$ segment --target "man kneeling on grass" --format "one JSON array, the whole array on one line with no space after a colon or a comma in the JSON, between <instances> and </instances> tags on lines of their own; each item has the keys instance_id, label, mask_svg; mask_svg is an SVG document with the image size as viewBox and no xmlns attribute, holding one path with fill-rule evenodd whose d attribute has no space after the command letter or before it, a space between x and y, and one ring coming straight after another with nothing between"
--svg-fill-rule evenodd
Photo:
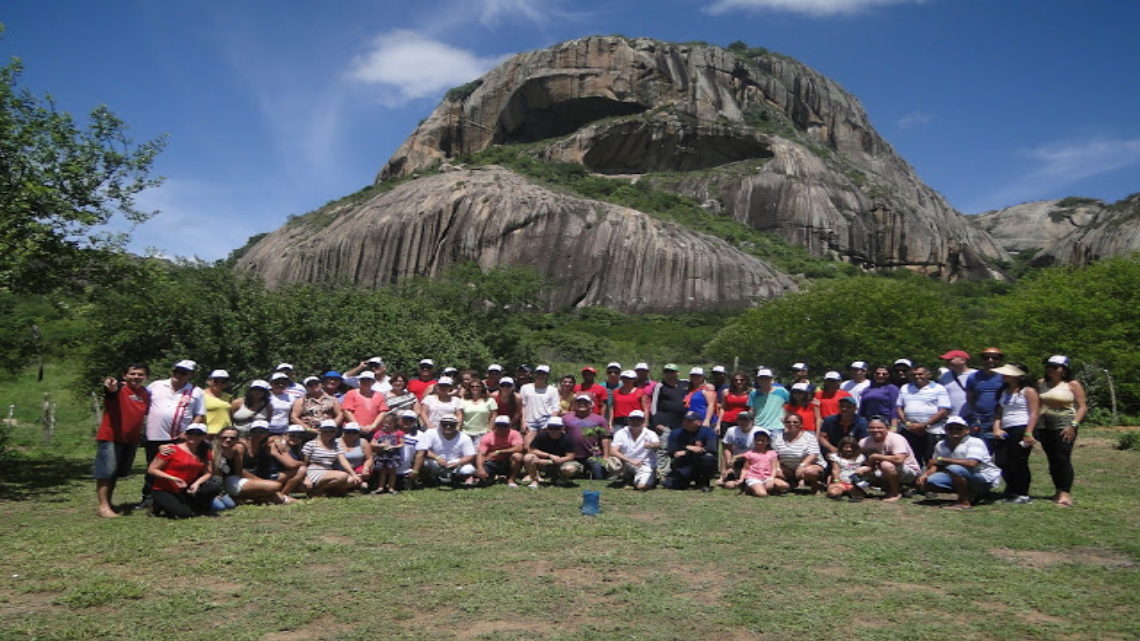
<instances>
[{"instance_id":1,"label":"man kneeling on grass","mask_svg":"<svg viewBox=\"0 0 1140 641\"><path fill-rule=\"evenodd\" d=\"M417 442L417 455L413 474L431 484L455 485L462 483L469 486L474 484L476 451L470 436L459 431L458 419L454 414L446 413L439 417L440 427L436 430L428 430L425 436Z\"/></svg>"},{"instance_id":2,"label":"man kneeling on grass","mask_svg":"<svg viewBox=\"0 0 1140 641\"><path fill-rule=\"evenodd\" d=\"M860 441L859 446L866 458L866 464L850 477L853 485L852 497L861 498L865 489L872 485L883 488L886 494L883 500L889 502L899 501L902 486L913 483L920 471L920 466L906 438L900 434L889 431L886 420L881 416L875 415L868 423L869 436Z\"/></svg>"},{"instance_id":3,"label":"man kneeling on grass","mask_svg":"<svg viewBox=\"0 0 1140 641\"><path fill-rule=\"evenodd\" d=\"M958 510L969 509L977 497L988 493L998 486L1001 476L1000 468L995 465L983 440L968 435L969 427L964 419L958 416L952 416L946 422L947 437L935 445L933 454L924 473L917 478L918 487L927 491L954 493L957 501L945 508Z\"/></svg>"},{"instance_id":4,"label":"man kneeling on grass","mask_svg":"<svg viewBox=\"0 0 1140 641\"><path fill-rule=\"evenodd\" d=\"M570 441L565 435L563 422L561 416L550 416L545 428L538 431L531 442L529 450L523 459L527 475L530 480L528 488L539 488L540 471L555 484L566 484L583 472L583 466L575 461L575 456Z\"/></svg>"},{"instance_id":5,"label":"man kneeling on grass","mask_svg":"<svg viewBox=\"0 0 1140 641\"><path fill-rule=\"evenodd\" d=\"M613 477L615 485L630 483L635 489L644 491L653 488L655 481L657 451L660 447L660 440L655 432L645 428L645 416L643 410L634 410L630 412L628 425L615 433L610 450L611 455L607 462L607 466Z\"/></svg>"},{"instance_id":6,"label":"man kneeling on grass","mask_svg":"<svg viewBox=\"0 0 1140 641\"><path fill-rule=\"evenodd\" d=\"M511 417L507 415L500 415L495 417L492 431L486 434L480 439L475 468L475 474L482 483L493 484L498 477L505 477L508 487L518 487L515 481L523 460L523 438L518 431L511 429Z\"/></svg>"}]
</instances>

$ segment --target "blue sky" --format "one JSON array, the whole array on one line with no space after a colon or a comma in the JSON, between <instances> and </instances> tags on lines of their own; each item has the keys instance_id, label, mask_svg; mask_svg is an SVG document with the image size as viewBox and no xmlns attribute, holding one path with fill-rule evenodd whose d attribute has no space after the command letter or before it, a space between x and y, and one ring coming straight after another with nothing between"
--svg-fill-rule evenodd
<instances>
[{"instance_id":1,"label":"blue sky","mask_svg":"<svg viewBox=\"0 0 1140 641\"><path fill-rule=\"evenodd\" d=\"M135 230L131 249L212 260L222 258L253 234L275 230L291 214L301 214L369 184L388 157L449 88L474 78L507 55L586 35L616 33L679 41L702 40L722 46L737 39L793 56L835 80L860 99L877 129L930 185L966 214L1027 201L1078 195L1112 201L1140 190L1140 51L1134 32L1140 21L1140 2L1095 0L458 0L301 2L297 0L217 1L46 0L9 3L0 13L7 30L0 41L0 54L24 60L23 86L52 94L61 108L79 115L102 102L129 123L137 140L168 133L170 144L155 165L166 184L143 195L142 204L163 213Z\"/></svg>"}]
</instances>

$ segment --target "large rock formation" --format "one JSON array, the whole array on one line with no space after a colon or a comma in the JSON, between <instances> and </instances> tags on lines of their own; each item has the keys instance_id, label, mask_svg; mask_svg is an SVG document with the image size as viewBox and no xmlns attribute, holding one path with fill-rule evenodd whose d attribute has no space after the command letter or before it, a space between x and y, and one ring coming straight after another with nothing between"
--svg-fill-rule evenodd
<instances>
[{"instance_id":1,"label":"large rock formation","mask_svg":"<svg viewBox=\"0 0 1140 641\"><path fill-rule=\"evenodd\" d=\"M750 57L705 45L673 45L647 39L593 36L513 57L485 75L478 84L442 102L395 153L379 174L379 181L401 176L498 144L544 142L542 152L547 158L577 162L599 173L691 172L688 176L653 177L653 185L693 197L756 229L772 231L816 254L844 259L868 267L906 267L945 278L996 276L988 262L1008 258L1002 249L952 209L941 196L929 188L872 128L858 101L829 79L786 57L766 53Z\"/></svg>"},{"instance_id":2,"label":"large rock formation","mask_svg":"<svg viewBox=\"0 0 1140 641\"><path fill-rule=\"evenodd\" d=\"M1081 266L1102 258L1133 253L1140 250L1140 192L1109 205L1099 200L1075 197L1026 203L984 213L974 217L973 223L988 233L1011 254L1034 252L1030 264L1036 266L1064 265Z\"/></svg>"},{"instance_id":3,"label":"large rock formation","mask_svg":"<svg viewBox=\"0 0 1140 641\"><path fill-rule=\"evenodd\" d=\"M414 275L432 275L461 259L484 266L531 264L558 284L547 305L605 305L628 311L697 309L744 304L791 290L794 282L757 258L758 245L730 244L647 214L548 188L503 168L464 166L462 158L499 145L541 163L575 163L595 174L693 198L708 211L776 235L819 256L848 261L867 268L903 267L947 279L1001 276L990 262L1008 257L984 231L969 224L921 180L872 128L859 103L834 83L801 64L778 55L618 37L590 37L515 56L472 83L453 90L389 159L372 190L295 220L248 248L237 264L262 274L269 282L347 280L372 285L389 284Z\"/></svg>"},{"instance_id":4,"label":"large rock formation","mask_svg":"<svg viewBox=\"0 0 1140 641\"><path fill-rule=\"evenodd\" d=\"M601 305L625 311L701 310L714 306L738 306L796 289L790 278L721 241L627 208L577 198L537 186L504 169L492 166L419 178L325 214L325 228L306 220L287 226L265 237L240 258L239 265L259 272L271 286L290 281L320 281L335 277L366 285L382 286L411 275L435 275L460 262L472 261L484 268L520 264L533 266L555 284L542 303L553 309L582 305Z\"/></svg>"}]
</instances>

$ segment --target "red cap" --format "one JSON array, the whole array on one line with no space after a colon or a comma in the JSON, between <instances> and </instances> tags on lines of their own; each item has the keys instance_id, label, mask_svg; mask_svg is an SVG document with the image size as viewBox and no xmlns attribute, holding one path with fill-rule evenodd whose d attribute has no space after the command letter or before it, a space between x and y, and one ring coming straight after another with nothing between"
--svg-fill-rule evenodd
<instances>
[{"instance_id":1,"label":"red cap","mask_svg":"<svg viewBox=\"0 0 1140 641\"><path fill-rule=\"evenodd\" d=\"M948 360L954 358L963 358L968 360L971 357L968 353L962 350L951 350L938 357L943 360Z\"/></svg>"},{"instance_id":2,"label":"red cap","mask_svg":"<svg viewBox=\"0 0 1140 641\"><path fill-rule=\"evenodd\" d=\"M581 371L584 372L588 371L596 375L597 371L594 367L588 366L584 366Z\"/></svg>"}]
</instances>

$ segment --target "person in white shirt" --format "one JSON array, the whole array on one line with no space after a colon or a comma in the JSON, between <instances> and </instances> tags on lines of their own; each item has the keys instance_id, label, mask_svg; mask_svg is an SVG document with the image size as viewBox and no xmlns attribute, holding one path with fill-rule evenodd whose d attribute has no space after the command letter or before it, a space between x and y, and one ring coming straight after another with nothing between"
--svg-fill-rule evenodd
<instances>
[{"instance_id":1,"label":"person in white shirt","mask_svg":"<svg viewBox=\"0 0 1140 641\"><path fill-rule=\"evenodd\" d=\"M863 361L855 361L850 364L849 368L850 378L841 383L840 389L848 392L856 401L856 410L859 406L862 392L872 383L868 376L868 370L867 363Z\"/></svg>"},{"instance_id":2,"label":"person in white shirt","mask_svg":"<svg viewBox=\"0 0 1140 641\"><path fill-rule=\"evenodd\" d=\"M655 485L657 451L660 447L660 440L657 434L652 430L645 429L645 414L640 410L634 410L630 413L628 425L616 432L610 446L611 456L607 463L609 470L615 477L615 484L631 483L635 489L643 491L651 489Z\"/></svg>"},{"instance_id":3,"label":"person in white shirt","mask_svg":"<svg viewBox=\"0 0 1140 641\"><path fill-rule=\"evenodd\" d=\"M522 425L528 432L528 446L535 432L544 428L549 417L561 414L560 399L557 388L548 384L550 372L549 365L539 365L534 372L534 382L524 384L519 391L522 408Z\"/></svg>"},{"instance_id":4,"label":"person in white shirt","mask_svg":"<svg viewBox=\"0 0 1140 641\"><path fill-rule=\"evenodd\" d=\"M945 368L941 373L936 382L946 388L950 399L950 415L962 416L967 402L966 384L969 377L976 370L968 366L969 354L962 350L950 350L939 357L947 364Z\"/></svg>"},{"instance_id":5,"label":"person in white shirt","mask_svg":"<svg viewBox=\"0 0 1140 641\"><path fill-rule=\"evenodd\" d=\"M474 445L469 436L459 431L459 423L456 415L446 414L440 417L438 430L430 430L416 444L417 454L413 474L419 478L444 484L457 484L461 482L467 485L474 485L474 479L476 452Z\"/></svg>"},{"instance_id":6,"label":"person in white shirt","mask_svg":"<svg viewBox=\"0 0 1140 641\"><path fill-rule=\"evenodd\" d=\"M723 437L721 476L715 484L730 488L737 487L742 477L735 460L739 457L752 450L754 438L756 434L751 413L747 412L740 412L737 416L736 425L727 429Z\"/></svg>"},{"instance_id":7,"label":"person in white shirt","mask_svg":"<svg viewBox=\"0 0 1140 641\"><path fill-rule=\"evenodd\" d=\"M205 423L205 402L203 390L194 386L190 379L197 366L193 360L180 360L174 364L170 378L154 381L147 386L149 400L145 428L144 450L148 466L155 458L160 448L177 440L191 423ZM150 498L150 489L154 480L148 473L145 479L142 492L142 505L146 505Z\"/></svg>"},{"instance_id":8,"label":"person in white shirt","mask_svg":"<svg viewBox=\"0 0 1140 641\"><path fill-rule=\"evenodd\" d=\"M892 424L906 438L920 465L924 465L930 457L935 444L944 433L944 420L950 414L951 401L945 387L932 381L929 369L923 365L915 365L912 370L914 382L903 385L900 389L896 404L897 412Z\"/></svg>"},{"instance_id":9,"label":"person in white shirt","mask_svg":"<svg viewBox=\"0 0 1140 641\"><path fill-rule=\"evenodd\" d=\"M916 484L919 488L928 491L954 493L957 501L945 508L958 510L969 509L976 498L992 491L998 486L1001 478L1001 471L993 462L988 449L982 440L968 435L969 427L964 418L953 416L946 421L947 436L934 447L934 455L923 474L918 477Z\"/></svg>"}]
</instances>

